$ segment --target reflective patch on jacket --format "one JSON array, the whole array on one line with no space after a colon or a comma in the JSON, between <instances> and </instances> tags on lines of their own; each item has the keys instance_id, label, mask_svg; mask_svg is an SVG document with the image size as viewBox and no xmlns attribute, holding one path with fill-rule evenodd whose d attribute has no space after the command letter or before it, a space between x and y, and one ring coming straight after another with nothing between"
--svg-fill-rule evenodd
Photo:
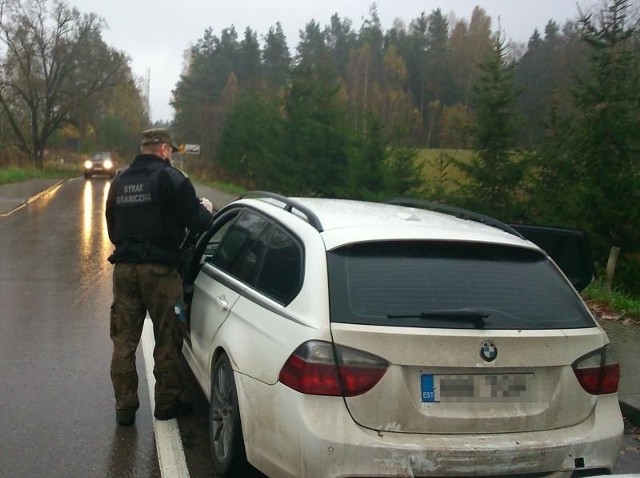
<instances>
[{"instance_id":1,"label":"reflective patch on jacket","mask_svg":"<svg viewBox=\"0 0 640 478\"><path fill-rule=\"evenodd\" d=\"M111 186L114 190L114 227L113 236L117 244L126 241L150 241L163 237L165 230L165 221L158 189L159 177L163 169L163 166L151 168L130 168L118 175Z\"/></svg>"},{"instance_id":2,"label":"reflective patch on jacket","mask_svg":"<svg viewBox=\"0 0 640 478\"><path fill-rule=\"evenodd\" d=\"M123 184L116 192L115 201L116 199L116 207L121 206L135 206L148 204L152 204L151 183L150 178L134 184Z\"/></svg>"}]
</instances>

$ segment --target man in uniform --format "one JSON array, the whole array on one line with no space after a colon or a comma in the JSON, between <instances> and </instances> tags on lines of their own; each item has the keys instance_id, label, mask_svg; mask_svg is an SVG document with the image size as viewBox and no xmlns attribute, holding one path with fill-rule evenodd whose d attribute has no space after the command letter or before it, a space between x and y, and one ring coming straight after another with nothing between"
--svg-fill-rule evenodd
<instances>
[{"instance_id":1,"label":"man in uniform","mask_svg":"<svg viewBox=\"0 0 640 478\"><path fill-rule=\"evenodd\" d=\"M135 414L139 406L137 390L136 352L147 311L152 321L155 339L154 359L155 393L155 417L161 421L185 415L191 411L191 404L180 399L183 388L179 362L182 343L182 333L176 317L176 307L183 303L183 291L177 267L180 255L180 245L187 229L196 232L206 230L213 222L211 203L206 199L198 199L191 181L180 171L171 166L171 154L178 150L169 129L158 128L143 131L141 152L125 170L115 177L110 187L106 205L106 217L109 236L116 249L108 260L114 264L113 279L113 300L110 317L110 336L113 342L111 374L116 404L116 420L119 425L130 426L135 422Z\"/></svg>"}]
</instances>

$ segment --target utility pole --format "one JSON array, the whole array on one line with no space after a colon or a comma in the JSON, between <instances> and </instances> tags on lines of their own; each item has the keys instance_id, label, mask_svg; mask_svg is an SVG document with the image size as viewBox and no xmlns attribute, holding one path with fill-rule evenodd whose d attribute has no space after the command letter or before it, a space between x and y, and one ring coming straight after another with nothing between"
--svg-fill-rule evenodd
<instances>
[{"instance_id":1,"label":"utility pole","mask_svg":"<svg viewBox=\"0 0 640 478\"><path fill-rule=\"evenodd\" d=\"M151 119L150 94L150 68L147 69L146 82L145 94L146 100L146 104L147 112L149 116L149 119Z\"/></svg>"}]
</instances>

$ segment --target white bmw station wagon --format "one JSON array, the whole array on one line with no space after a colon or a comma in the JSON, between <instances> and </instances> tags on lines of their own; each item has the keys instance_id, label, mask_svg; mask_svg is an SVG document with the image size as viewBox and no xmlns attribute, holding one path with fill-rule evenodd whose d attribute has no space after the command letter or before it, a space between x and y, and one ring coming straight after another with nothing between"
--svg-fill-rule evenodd
<instances>
[{"instance_id":1,"label":"white bmw station wagon","mask_svg":"<svg viewBox=\"0 0 640 478\"><path fill-rule=\"evenodd\" d=\"M618 456L624 430L618 399L619 366L609 352L609 340L576 292L592 279L592 264L574 257L584 250L584 238L576 231L510 226L468 211L431 204L399 200L392 204L316 198L291 198L257 191L220 209L210 230L196 238L184 261L183 275L189 319L183 354L210 403L210 441L217 475L239 476L252 467L273 478L487 476L578 477L611 473Z\"/></svg>"}]
</instances>

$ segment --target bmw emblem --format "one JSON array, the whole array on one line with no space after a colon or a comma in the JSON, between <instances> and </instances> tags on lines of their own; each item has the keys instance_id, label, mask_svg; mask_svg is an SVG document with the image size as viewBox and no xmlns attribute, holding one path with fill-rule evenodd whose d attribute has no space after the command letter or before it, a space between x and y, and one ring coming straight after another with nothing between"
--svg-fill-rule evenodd
<instances>
[{"instance_id":1,"label":"bmw emblem","mask_svg":"<svg viewBox=\"0 0 640 478\"><path fill-rule=\"evenodd\" d=\"M482 344L480 351L481 358L487 362L492 362L496 359L498 352L497 346L491 341L487 341Z\"/></svg>"}]
</instances>

